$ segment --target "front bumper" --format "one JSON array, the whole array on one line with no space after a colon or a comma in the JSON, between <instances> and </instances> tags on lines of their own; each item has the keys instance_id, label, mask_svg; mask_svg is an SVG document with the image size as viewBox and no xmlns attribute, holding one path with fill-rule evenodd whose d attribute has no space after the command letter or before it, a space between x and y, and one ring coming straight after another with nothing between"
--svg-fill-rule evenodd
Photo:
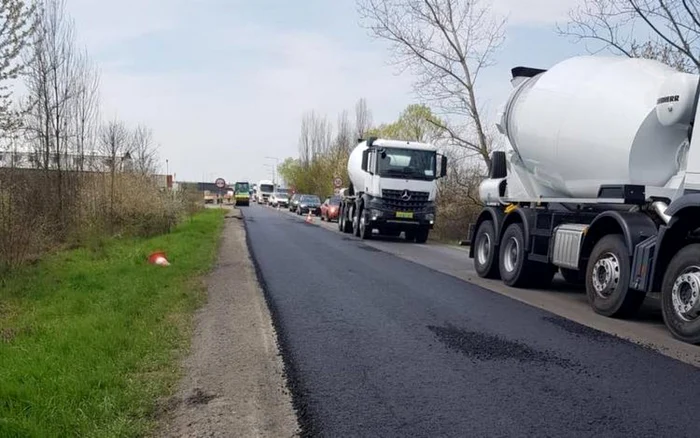
<instances>
[{"instance_id":1,"label":"front bumper","mask_svg":"<svg viewBox=\"0 0 700 438\"><path fill-rule=\"evenodd\" d=\"M435 220L435 213L422 211L418 212L395 211L383 209L369 208L365 209L366 219L372 228L403 230L417 228L424 228L433 229Z\"/></svg>"},{"instance_id":2,"label":"front bumper","mask_svg":"<svg viewBox=\"0 0 700 438\"><path fill-rule=\"evenodd\" d=\"M281 207L288 207L289 205L288 201L277 200L275 204Z\"/></svg>"}]
</instances>

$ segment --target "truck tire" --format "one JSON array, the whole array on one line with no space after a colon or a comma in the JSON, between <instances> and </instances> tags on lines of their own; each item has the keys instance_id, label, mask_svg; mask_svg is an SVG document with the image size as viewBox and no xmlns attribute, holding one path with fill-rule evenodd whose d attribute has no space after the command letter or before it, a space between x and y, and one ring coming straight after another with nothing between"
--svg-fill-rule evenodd
<instances>
[{"instance_id":1,"label":"truck tire","mask_svg":"<svg viewBox=\"0 0 700 438\"><path fill-rule=\"evenodd\" d=\"M693 344L700 344L700 300L700 244L691 244L680 250L671 260L664 275L661 290L661 305L664 322L673 336L682 341Z\"/></svg>"},{"instance_id":2,"label":"truck tire","mask_svg":"<svg viewBox=\"0 0 700 438\"><path fill-rule=\"evenodd\" d=\"M343 232L344 232L343 220L344 214L343 210L343 206L341 204L338 218L338 231Z\"/></svg>"},{"instance_id":3,"label":"truck tire","mask_svg":"<svg viewBox=\"0 0 700 438\"><path fill-rule=\"evenodd\" d=\"M474 266L478 276L484 278L496 279L500 277L499 266L497 255L495 248L495 234L494 225L491 220L486 220L481 223L474 236L475 247L474 258Z\"/></svg>"},{"instance_id":4,"label":"truck tire","mask_svg":"<svg viewBox=\"0 0 700 438\"><path fill-rule=\"evenodd\" d=\"M339 220L339 225L340 231L346 234L352 233L352 229L351 224L348 223L348 218L347 205L345 205L342 210L340 219ZM342 220L342 224L341 226L341 222Z\"/></svg>"},{"instance_id":5,"label":"truck tire","mask_svg":"<svg viewBox=\"0 0 700 438\"><path fill-rule=\"evenodd\" d=\"M359 206L360 205L356 204L352 211L352 232L353 236L358 237L359 237L359 222L357 214L359 210Z\"/></svg>"},{"instance_id":6,"label":"truck tire","mask_svg":"<svg viewBox=\"0 0 700 438\"><path fill-rule=\"evenodd\" d=\"M630 258L627 247L621 234L611 234L604 237L597 242L590 255L587 267L585 280L587 297L590 305L596 313L609 317L626 318L635 314L643 302L645 297L643 292L629 289L630 273Z\"/></svg>"},{"instance_id":7,"label":"truck tire","mask_svg":"<svg viewBox=\"0 0 700 438\"><path fill-rule=\"evenodd\" d=\"M372 236L372 231L371 227L368 227L367 220L364 209L362 203L357 209L357 214L355 222L357 226L356 236L363 240L369 240Z\"/></svg>"},{"instance_id":8,"label":"truck tire","mask_svg":"<svg viewBox=\"0 0 700 438\"><path fill-rule=\"evenodd\" d=\"M416 237L416 231L414 230L408 230L404 232L406 242L414 242Z\"/></svg>"},{"instance_id":9,"label":"truck tire","mask_svg":"<svg viewBox=\"0 0 700 438\"><path fill-rule=\"evenodd\" d=\"M538 287L545 287L549 285L556 271L554 267L548 264L528 260L525 245L525 236L522 223L513 223L507 227L501 240L498 264L501 278L506 285L517 288Z\"/></svg>"},{"instance_id":10,"label":"truck tire","mask_svg":"<svg viewBox=\"0 0 700 438\"><path fill-rule=\"evenodd\" d=\"M423 244L427 242L429 236L429 232L430 230L426 228L422 229L420 229L416 231L415 238L415 242L419 244Z\"/></svg>"},{"instance_id":11,"label":"truck tire","mask_svg":"<svg viewBox=\"0 0 700 438\"><path fill-rule=\"evenodd\" d=\"M561 274L566 282L575 285L581 285L585 284L585 277L583 272L579 270L570 269L564 268L560 268Z\"/></svg>"}]
</instances>

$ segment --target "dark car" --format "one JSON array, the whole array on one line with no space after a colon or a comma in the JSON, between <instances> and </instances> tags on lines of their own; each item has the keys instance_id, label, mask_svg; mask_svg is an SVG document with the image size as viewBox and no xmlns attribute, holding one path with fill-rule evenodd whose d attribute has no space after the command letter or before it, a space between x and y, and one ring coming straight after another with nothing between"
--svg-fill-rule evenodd
<instances>
[{"instance_id":1,"label":"dark car","mask_svg":"<svg viewBox=\"0 0 700 438\"><path fill-rule=\"evenodd\" d=\"M319 215L321 210L321 202L319 197L315 195L301 195L298 202L296 209L297 214L300 215L310 213L315 215Z\"/></svg>"},{"instance_id":2,"label":"dark car","mask_svg":"<svg viewBox=\"0 0 700 438\"><path fill-rule=\"evenodd\" d=\"M290 212L295 212L297 208L299 201L299 200L302 195L298 193L295 193L289 200L289 202L288 207Z\"/></svg>"},{"instance_id":3,"label":"dark car","mask_svg":"<svg viewBox=\"0 0 700 438\"><path fill-rule=\"evenodd\" d=\"M333 196L326 199L321 206L321 211L320 215L322 220L333 221L338 219L339 215L339 209L341 198L340 196Z\"/></svg>"}]
</instances>

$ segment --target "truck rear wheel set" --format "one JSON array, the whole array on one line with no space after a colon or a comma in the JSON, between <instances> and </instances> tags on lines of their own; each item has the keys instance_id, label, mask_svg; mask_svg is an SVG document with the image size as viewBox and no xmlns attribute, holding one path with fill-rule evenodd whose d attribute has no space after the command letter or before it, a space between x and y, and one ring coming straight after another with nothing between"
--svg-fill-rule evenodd
<instances>
[{"instance_id":1,"label":"truck rear wheel set","mask_svg":"<svg viewBox=\"0 0 700 438\"><path fill-rule=\"evenodd\" d=\"M519 288L544 288L550 284L555 273L560 270L568 283L584 284L589 305L598 314L615 318L629 318L634 316L643 305L647 292L660 291L663 320L670 331L678 340L700 345L700 237L693 237L692 231L698 229L695 210L667 220L669 225L655 226L649 212L618 212L614 213L604 210L586 214L546 208L521 206L516 214L523 222L508 216L514 212L491 208L485 209L477 223L470 250L476 272L481 278L500 279L508 286ZM617 229L611 217L624 222ZM540 224L547 224L546 228L538 228Z\"/></svg>"},{"instance_id":2,"label":"truck rear wheel set","mask_svg":"<svg viewBox=\"0 0 700 438\"><path fill-rule=\"evenodd\" d=\"M553 266L528 259L524 232L522 224L518 223L512 223L505 230L500 248L499 259L499 269L503 282L507 285L513 287L547 287L551 282L556 270Z\"/></svg>"}]
</instances>

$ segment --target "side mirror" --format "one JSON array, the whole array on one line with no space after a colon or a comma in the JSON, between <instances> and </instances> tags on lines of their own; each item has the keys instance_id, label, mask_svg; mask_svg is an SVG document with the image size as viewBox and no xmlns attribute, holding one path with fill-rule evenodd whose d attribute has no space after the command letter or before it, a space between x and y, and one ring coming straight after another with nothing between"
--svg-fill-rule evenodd
<instances>
[{"instance_id":1,"label":"side mirror","mask_svg":"<svg viewBox=\"0 0 700 438\"><path fill-rule=\"evenodd\" d=\"M446 176L447 174L447 165L448 161L446 156L442 154L441 159L441 163L440 176L441 178Z\"/></svg>"},{"instance_id":2,"label":"side mirror","mask_svg":"<svg viewBox=\"0 0 700 438\"><path fill-rule=\"evenodd\" d=\"M363 151L362 158L361 169L366 172L368 167L368 161L370 149L367 149Z\"/></svg>"}]
</instances>

